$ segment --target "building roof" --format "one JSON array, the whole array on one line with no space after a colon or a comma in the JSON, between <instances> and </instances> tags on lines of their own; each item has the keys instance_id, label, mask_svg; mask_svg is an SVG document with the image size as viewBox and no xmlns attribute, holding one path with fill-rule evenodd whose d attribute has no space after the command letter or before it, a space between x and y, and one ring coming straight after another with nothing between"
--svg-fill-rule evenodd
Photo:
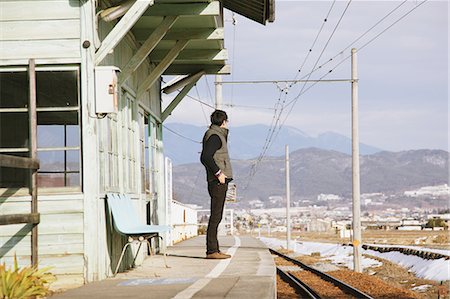
<instances>
[{"instance_id":1,"label":"building roof","mask_svg":"<svg viewBox=\"0 0 450 299\"><path fill-rule=\"evenodd\" d=\"M275 18L275 0L249 0L245 1L239 0L221 0L224 7L230 10L248 18L264 25L268 22L266 21L273 22Z\"/></svg>"},{"instance_id":2,"label":"building roof","mask_svg":"<svg viewBox=\"0 0 450 299\"><path fill-rule=\"evenodd\" d=\"M273 20L273 0L230 1L226 0L220 1L202 0L156 0L138 20L131 30L138 42L143 44L162 22L165 17L176 16L176 20L149 56L152 62L160 63L180 40L189 40L186 45L164 72L163 75L177 75L192 74L203 71L207 74L230 74L230 67L226 63L228 55L224 45L223 7L263 24L268 20Z\"/></svg>"}]
</instances>

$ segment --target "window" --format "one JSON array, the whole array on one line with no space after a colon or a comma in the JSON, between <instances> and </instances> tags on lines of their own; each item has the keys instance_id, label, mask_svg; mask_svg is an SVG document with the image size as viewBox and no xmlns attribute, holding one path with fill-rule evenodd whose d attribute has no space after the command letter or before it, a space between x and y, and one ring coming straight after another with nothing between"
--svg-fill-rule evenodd
<instances>
[{"instance_id":1,"label":"window","mask_svg":"<svg viewBox=\"0 0 450 299\"><path fill-rule=\"evenodd\" d=\"M149 134L148 127L149 117L142 109L139 113L139 122L140 136L139 141L141 153L141 159L140 157L141 165L140 164L141 171L141 193L146 193L150 192L150 184L149 161Z\"/></svg>"},{"instance_id":2,"label":"window","mask_svg":"<svg viewBox=\"0 0 450 299\"><path fill-rule=\"evenodd\" d=\"M120 111L116 114L109 114L103 119L99 121L99 131L98 136L99 140L100 162L100 183L103 191L138 193L139 165L137 160L139 141L139 135L136 105L135 101L127 92L123 92L120 101Z\"/></svg>"},{"instance_id":3,"label":"window","mask_svg":"<svg viewBox=\"0 0 450 299\"><path fill-rule=\"evenodd\" d=\"M135 121L136 117L135 103L131 96L127 93L125 93L122 98L122 107L121 111L122 121L122 138L123 142L121 142L122 146L123 175L123 185L125 190L129 192L138 192L136 180L138 168L136 157L137 148L136 144L138 139Z\"/></svg>"},{"instance_id":4,"label":"window","mask_svg":"<svg viewBox=\"0 0 450 299\"><path fill-rule=\"evenodd\" d=\"M78 68L74 68L62 70L41 70L37 67L36 76L37 135L37 154L40 161L40 168L38 172L38 187L44 188L59 187L74 187L80 190L81 184L80 132L79 111L79 73ZM0 153L21 156L29 156L29 119L28 112L29 90L28 75L26 71L14 72L0 72ZM11 168L0 168L0 188L14 188L27 187L29 178L28 171Z\"/></svg>"},{"instance_id":5,"label":"window","mask_svg":"<svg viewBox=\"0 0 450 299\"><path fill-rule=\"evenodd\" d=\"M150 190L153 199L156 199L158 194L158 173L159 165L157 157L157 125L152 118L149 125L150 142L150 146L148 149L149 155L150 179L149 177L150 183Z\"/></svg>"},{"instance_id":6,"label":"window","mask_svg":"<svg viewBox=\"0 0 450 299\"><path fill-rule=\"evenodd\" d=\"M107 117L99 121L99 134L100 166L100 178L101 190L119 192L119 164L118 141L117 129L118 125L118 120L117 115L109 113Z\"/></svg>"},{"instance_id":7,"label":"window","mask_svg":"<svg viewBox=\"0 0 450 299\"><path fill-rule=\"evenodd\" d=\"M0 154L6 154L25 157L28 157L29 145L29 141L28 137L29 133L28 101L28 76L27 72L0 72ZM17 188L29 186L29 171L25 169L20 169L0 167L0 188Z\"/></svg>"}]
</instances>

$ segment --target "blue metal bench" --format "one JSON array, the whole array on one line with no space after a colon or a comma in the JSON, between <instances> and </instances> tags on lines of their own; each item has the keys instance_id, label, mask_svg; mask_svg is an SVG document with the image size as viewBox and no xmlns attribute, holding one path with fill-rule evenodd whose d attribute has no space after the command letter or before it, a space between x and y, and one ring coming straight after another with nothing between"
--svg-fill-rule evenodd
<instances>
[{"instance_id":1,"label":"blue metal bench","mask_svg":"<svg viewBox=\"0 0 450 299\"><path fill-rule=\"evenodd\" d=\"M117 232L128 237L128 242L124 246L114 273L114 277L116 275L123 258L126 248L134 242L139 242L139 246L133 261L133 267L142 244L142 243L146 242L151 253L151 246L149 241L153 238L158 237L161 241L162 252L164 257L165 266L168 268L166 258L165 245L161 233L170 231L170 227L165 225L150 225L142 224L138 221L139 217L134 208L130 196L122 194L108 193L107 196L108 207L112 214L114 227Z\"/></svg>"}]
</instances>

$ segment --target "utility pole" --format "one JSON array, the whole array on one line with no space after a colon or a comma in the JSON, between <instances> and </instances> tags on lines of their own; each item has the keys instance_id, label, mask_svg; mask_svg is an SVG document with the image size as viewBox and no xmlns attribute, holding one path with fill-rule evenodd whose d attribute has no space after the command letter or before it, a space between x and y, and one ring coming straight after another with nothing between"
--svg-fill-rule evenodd
<instances>
[{"instance_id":1,"label":"utility pole","mask_svg":"<svg viewBox=\"0 0 450 299\"><path fill-rule=\"evenodd\" d=\"M215 98L216 96L215 103L215 109L223 110L222 109L223 104L222 81L222 75L216 75L215 78Z\"/></svg>"},{"instance_id":2,"label":"utility pole","mask_svg":"<svg viewBox=\"0 0 450 299\"><path fill-rule=\"evenodd\" d=\"M287 250L290 250L291 228L290 227L290 175L289 154L289 148L287 144L286 146L286 196L286 213L287 233Z\"/></svg>"},{"instance_id":3,"label":"utility pole","mask_svg":"<svg viewBox=\"0 0 450 299\"><path fill-rule=\"evenodd\" d=\"M358 98L358 82L356 49L352 47L351 54L351 64L352 70L351 74L352 78L352 187L353 209L353 237L354 271L357 272L362 272L361 263L361 233L360 210L360 179L359 146Z\"/></svg>"}]
</instances>

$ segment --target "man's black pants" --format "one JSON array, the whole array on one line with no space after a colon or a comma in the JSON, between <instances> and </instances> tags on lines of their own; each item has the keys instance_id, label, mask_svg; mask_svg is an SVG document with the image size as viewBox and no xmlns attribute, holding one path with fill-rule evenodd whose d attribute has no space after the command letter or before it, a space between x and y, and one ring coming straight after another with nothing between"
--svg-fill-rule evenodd
<instances>
[{"instance_id":1,"label":"man's black pants","mask_svg":"<svg viewBox=\"0 0 450 299\"><path fill-rule=\"evenodd\" d=\"M211 198L211 213L208 224L206 241L207 249L206 255L212 253L219 252L219 245L217 235L218 226L222 219L226 194L228 188L228 184L220 184L216 181L208 183L208 191Z\"/></svg>"}]
</instances>

